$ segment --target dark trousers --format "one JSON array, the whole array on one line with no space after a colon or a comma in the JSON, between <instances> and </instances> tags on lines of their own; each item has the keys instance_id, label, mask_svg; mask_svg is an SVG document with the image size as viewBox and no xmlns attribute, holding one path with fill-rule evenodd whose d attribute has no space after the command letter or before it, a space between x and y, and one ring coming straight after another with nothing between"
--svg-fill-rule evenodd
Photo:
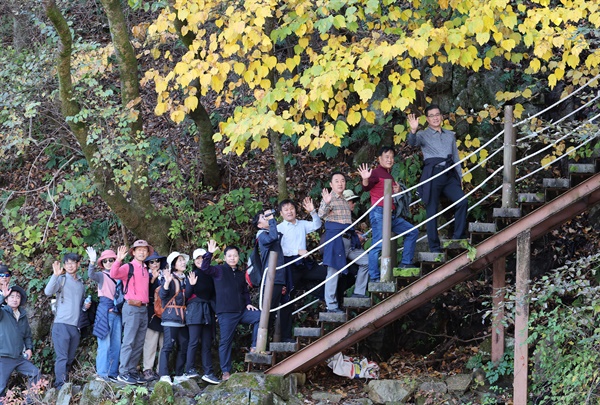
<instances>
[{"instance_id":1,"label":"dark trousers","mask_svg":"<svg viewBox=\"0 0 600 405\"><path fill-rule=\"evenodd\" d=\"M452 170L432 180L429 200L426 206L427 217L430 218L437 214L440 197L442 194L453 203L465 196L456 172ZM454 206L455 216L453 239L465 239L467 226L467 212L468 204L466 199ZM441 250L440 240L437 230L438 222L436 218L426 223L426 225L429 247L431 251ZM437 174L444 170L444 168L434 168L432 176Z\"/></svg>"},{"instance_id":2,"label":"dark trousers","mask_svg":"<svg viewBox=\"0 0 600 405\"><path fill-rule=\"evenodd\" d=\"M174 349L176 343L177 345L177 353L175 371L175 375L179 376L183 375L185 366L189 341L188 326L176 327L163 326L164 340L162 349L160 353L159 366L159 376L168 376L168 362L170 354Z\"/></svg>"},{"instance_id":3,"label":"dark trousers","mask_svg":"<svg viewBox=\"0 0 600 405\"><path fill-rule=\"evenodd\" d=\"M188 325L189 337L189 343L187 353L186 365L185 368L186 372L195 367L195 359L198 345L201 344L201 352L203 371L205 375L213 373L211 348L213 337L213 333L214 325L210 324L194 324Z\"/></svg>"},{"instance_id":4,"label":"dark trousers","mask_svg":"<svg viewBox=\"0 0 600 405\"><path fill-rule=\"evenodd\" d=\"M294 290L305 289L310 286L322 281L327 277L327 267L318 265L316 263L303 260L300 260L291 265L292 278ZM321 286L311 294L318 299L324 300L324 286ZM299 256L285 256L285 263L288 263Z\"/></svg>"},{"instance_id":5,"label":"dark trousers","mask_svg":"<svg viewBox=\"0 0 600 405\"><path fill-rule=\"evenodd\" d=\"M220 329L219 354L221 370L223 373L227 372L231 372L231 352L233 340L236 328L238 324L248 324L253 325L253 330L251 347L256 347L256 342L261 312L244 309L244 312L229 312L217 314Z\"/></svg>"},{"instance_id":6,"label":"dark trousers","mask_svg":"<svg viewBox=\"0 0 600 405\"><path fill-rule=\"evenodd\" d=\"M4 397L9 378L11 374L14 370L28 377L29 381L28 388L39 381L40 377L40 370L28 360L27 360L22 357L16 358L4 357L0 357L0 397ZM28 399L30 399L30 395L27 395Z\"/></svg>"},{"instance_id":7,"label":"dark trousers","mask_svg":"<svg viewBox=\"0 0 600 405\"><path fill-rule=\"evenodd\" d=\"M80 330L75 326L59 323L54 323L52 327L52 339L56 357L54 368L55 376L55 387L60 388L66 381L68 372L70 369L75 358L76 350L80 342Z\"/></svg>"},{"instance_id":8,"label":"dark trousers","mask_svg":"<svg viewBox=\"0 0 600 405\"><path fill-rule=\"evenodd\" d=\"M269 317L270 321L275 320L275 314L280 320L281 336L281 340L292 339L292 305L289 305L276 312L277 313L271 313ZM282 294L282 292L284 285L279 284L275 284L273 290L271 302L271 309L279 306L285 302L289 301L289 292L285 295Z\"/></svg>"}]
</instances>

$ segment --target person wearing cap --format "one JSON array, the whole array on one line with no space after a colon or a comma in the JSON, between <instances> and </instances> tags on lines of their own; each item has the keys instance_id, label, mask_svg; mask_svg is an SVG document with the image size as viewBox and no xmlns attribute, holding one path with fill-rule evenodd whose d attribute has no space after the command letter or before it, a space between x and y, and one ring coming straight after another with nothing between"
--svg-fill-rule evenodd
<instances>
[{"instance_id":1,"label":"person wearing cap","mask_svg":"<svg viewBox=\"0 0 600 405\"><path fill-rule=\"evenodd\" d=\"M358 171L362 179L363 190L370 192L371 204L375 205L369 214L370 221L372 229L372 247L368 254L369 270L369 274L371 282L379 282L380 276L379 255L382 248L382 244L378 242L382 239L383 225L383 200L385 180L389 179L392 180L392 190L395 195L401 191L401 186L394 179L390 172L394 164L395 150L390 146L382 146L379 151L378 156L379 165L375 169L371 169L368 164L364 164L359 167ZM401 234L407 232L403 237L403 252L400 267L407 268L414 267L413 260L418 234L418 229L414 229L413 225L403 218L395 215L394 210L392 213L392 231L397 234Z\"/></svg>"},{"instance_id":2,"label":"person wearing cap","mask_svg":"<svg viewBox=\"0 0 600 405\"><path fill-rule=\"evenodd\" d=\"M78 271L81 260L81 255L74 253L68 253L63 256L62 263L56 260L53 264L53 273L44 290L45 294L50 297L56 294L56 312L52 328L52 340L56 357L54 366L55 378L54 384L57 389L61 388L66 381L68 373L75 359L76 350L80 342L80 332L82 309L89 309L91 303L84 304L85 294L85 287Z\"/></svg>"},{"instance_id":3,"label":"person wearing cap","mask_svg":"<svg viewBox=\"0 0 600 405\"><path fill-rule=\"evenodd\" d=\"M258 244L261 261L260 271L267 269L270 252L273 251L277 253L277 261L276 266L280 267L284 265L284 257L280 242L282 236L277 230L277 223L275 219L273 210L266 211L257 213L253 218L252 223L258 230L256 236L256 240ZM292 287L292 281L291 266L276 270L270 308L274 308L289 301ZM277 311L277 317L280 323L281 336L280 342L297 342L292 336L292 306L288 305Z\"/></svg>"},{"instance_id":4,"label":"person wearing cap","mask_svg":"<svg viewBox=\"0 0 600 405\"><path fill-rule=\"evenodd\" d=\"M8 268L6 265L0 265L0 300L1 298L4 290L5 290L9 287L12 274L12 273Z\"/></svg>"},{"instance_id":5,"label":"person wearing cap","mask_svg":"<svg viewBox=\"0 0 600 405\"><path fill-rule=\"evenodd\" d=\"M98 283L98 292L99 302L96 313L92 334L97 337L97 345L96 366L97 380L106 382L111 381L116 382L118 375L122 328L121 315L115 305L115 293L118 283L123 283L110 277L110 270L117 257L116 253L112 250L104 250L99 257L93 247L88 247L86 251L89 259L88 272L88 278ZM97 265L100 270L96 270Z\"/></svg>"},{"instance_id":6,"label":"person wearing cap","mask_svg":"<svg viewBox=\"0 0 600 405\"><path fill-rule=\"evenodd\" d=\"M211 266L211 260L217 248L216 241L210 240L207 247L208 252L204 255L200 270L214 278L216 298L216 313L220 328L219 355L223 381L228 380L232 371L231 352L235 331L238 324L248 324L253 326L252 341L250 351L255 351L260 317L260 311L251 304L250 297L244 271L238 268L239 258L239 249L235 246L227 246L224 251L225 263L221 265Z\"/></svg>"},{"instance_id":7,"label":"person wearing cap","mask_svg":"<svg viewBox=\"0 0 600 405\"><path fill-rule=\"evenodd\" d=\"M148 311L150 278L144 260L155 251L145 240L136 240L128 252L134 259L129 263L123 264L123 260L127 257L128 250L126 246L119 247L116 259L110 270L110 276L115 279L121 280L125 286L124 291L125 302L122 311L123 336L121 347L118 381L129 385L146 382L137 372L137 366L141 358L148 322ZM130 265L133 272L129 279Z\"/></svg>"},{"instance_id":8,"label":"person wearing cap","mask_svg":"<svg viewBox=\"0 0 600 405\"><path fill-rule=\"evenodd\" d=\"M145 260L150 276L148 315L148 325L144 342L143 351L143 377L145 381L152 381L159 378L158 371L160 360L160 354L155 371L154 364L158 354L162 349L164 342L164 335L160 317L155 316L154 307L154 298L155 290L161 286L163 281L162 273L167 267L167 258L155 251L149 256Z\"/></svg>"},{"instance_id":9,"label":"person wearing cap","mask_svg":"<svg viewBox=\"0 0 600 405\"><path fill-rule=\"evenodd\" d=\"M177 252L172 252L167 258L167 267L163 272L164 281L159 290L159 296L164 310L161 317L164 334L164 345L160 352L159 373L160 377L160 381L171 383L168 368L169 359L171 352L175 350L175 344L177 344L177 350L174 382L179 383L187 378L184 374L184 369L187 357L187 352L189 341L188 329L185 323L185 313L186 293L185 289L186 277L185 272L189 256L185 254Z\"/></svg>"},{"instance_id":10,"label":"person wearing cap","mask_svg":"<svg viewBox=\"0 0 600 405\"><path fill-rule=\"evenodd\" d=\"M186 371L184 375L191 378L198 376L195 365L196 354L199 343L201 347L201 358L203 370L202 380L211 384L219 384L219 380L214 374L212 359L211 348L214 336L215 320L214 306L215 302L215 289L212 277L203 273L200 269L206 250L198 247L193 253L192 271L186 281L186 294L187 298L185 319L189 332L189 342L185 367Z\"/></svg>"},{"instance_id":11,"label":"person wearing cap","mask_svg":"<svg viewBox=\"0 0 600 405\"><path fill-rule=\"evenodd\" d=\"M24 309L27 299L27 295L21 287L17 286L10 288L3 283L0 287L2 294L0 297L0 398L4 396L10 376L14 370L28 377L29 379L29 386L38 382L40 378L40 371L31 361L33 354L32 350L33 346L31 329L28 320L27 315ZM30 393L27 398L28 404L32 399Z\"/></svg>"}]
</instances>

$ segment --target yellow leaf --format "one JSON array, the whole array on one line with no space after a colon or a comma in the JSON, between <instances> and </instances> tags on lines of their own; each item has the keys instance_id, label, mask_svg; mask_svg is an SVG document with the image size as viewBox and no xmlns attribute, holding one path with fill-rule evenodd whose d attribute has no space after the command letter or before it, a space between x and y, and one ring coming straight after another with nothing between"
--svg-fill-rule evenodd
<instances>
[{"instance_id":1,"label":"yellow leaf","mask_svg":"<svg viewBox=\"0 0 600 405\"><path fill-rule=\"evenodd\" d=\"M262 137L258 143L257 147L264 151L265 150L267 149L269 145L269 141L268 137Z\"/></svg>"},{"instance_id":2,"label":"yellow leaf","mask_svg":"<svg viewBox=\"0 0 600 405\"><path fill-rule=\"evenodd\" d=\"M350 125L354 125L358 124L361 120L361 114L359 111L355 111L353 110L349 112L347 116L347 120Z\"/></svg>"},{"instance_id":3,"label":"yellow leaf","mask_svg":"<svg viewBox=\"0 0 600 405\"><path fill-rule=\"evenodd\" d=\"M303 149L309 146L311 142L311 138L310 134L305 134L298 139L298 146L299 146Z\"/></svg>"},{"instance_id":4,"label":"yellow leaf","mask_svg":"<svg viewBox=\"0 0 600 405\"><path fill-rule=\"evenodd\" d=\"M199 102L197 97L195 96L190 96L185 99L184 104L190 111L194 111L197 107Z\"/></svg>"},{"instance_id":5,"label":"yellow leaf","mask_svg":"<svg viewBox=\"0 0 600 405\"><path fill-rule=\"evenodd\" d=\"M155 108L155 114L158 116L163 115L167 108L167 104L165 103L158 103Z\"/></svg>"},{"instance_id":6,"label":"yellow leaf","mask_svg":"<svg viewBox=\"0 0 600 405\"><path fill-rule=\"evenodd\" d=\"M178 124L182 122L183 121L185 117L185 113L183 111L179 110L178 110L171 113L171 120Z\"/></svg>"},{"instance_id":7,"label":"yellow leaf","mask_svg":"<svg viewBox=\"0 0 600 405\"><path fill-rule=\"evenodd\" d=\"M577 67L579 63L579 57L578 55L570 54L567 58L567 64L573 68Z\"/></svg>"},{"instance_id":8,"label":"yellow leaf","mask_svg":"<svg viewBox=\"0 0 600 405\"><path fill-rule=\"evenodd\" d=\"M464 173L462 178L463 182L468 183L470 183L472 179L472 173Z\"/></svg>"},{"instance_id":9,"label":"yellow leaf","mask_svg":"<svg viewBox=\"0 0 600 405\"><path fill-rule=\"evenodd\" d=\"M442 77L443 75L443 68L439 65L435 65L431 70L433 75L438 77Z\"/></svg>"},{"instance_id":10,"label":"yellow leaf","mask_svg":"<svg viewBox=\"0 0 600 405\"><path fill-rule=\"evenodd\" d=\"M243 63L237 62L234 65L234 70L236 74L241 75L244 71L246 67Z\"/></svg>"}]
</instances>

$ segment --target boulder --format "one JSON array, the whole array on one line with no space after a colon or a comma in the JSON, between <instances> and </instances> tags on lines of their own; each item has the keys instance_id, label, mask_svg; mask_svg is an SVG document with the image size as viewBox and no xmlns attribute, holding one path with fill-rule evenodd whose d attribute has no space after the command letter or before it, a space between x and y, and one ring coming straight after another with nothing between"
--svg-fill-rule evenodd
<instances>
[{"instance_id":1,"label":"boulder","mask_svg":"<svg viewBox=\"0 0 600 405\"><path fill-rule=\"evenodd\" d=\"M405 403L407 399L411 397L417 386L417 382L409 380L405 381L397 380L375 380L369 382L366 390L370 399L377 404L382 404L390 402L394 403Z\"/></svg>"}]
</instances>

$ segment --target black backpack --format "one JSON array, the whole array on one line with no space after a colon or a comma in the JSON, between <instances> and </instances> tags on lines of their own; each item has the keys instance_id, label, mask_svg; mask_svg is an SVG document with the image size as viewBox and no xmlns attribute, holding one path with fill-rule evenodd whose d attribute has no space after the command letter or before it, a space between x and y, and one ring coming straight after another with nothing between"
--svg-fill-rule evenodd
<instances>
[{"instance_id":1,"label":"black backpack","mask_svg":"<svg viewBox=\"0 0 600 405\"><path fill-rule=\"evenodd\" d=\"M265 270L263 267L263 265L260 254L258 240L256 240L254 248L249 258L248 262L248 266L246 272L246 280L249 287L251 288L260 286Z\"/></svg>"}]
</instances>

